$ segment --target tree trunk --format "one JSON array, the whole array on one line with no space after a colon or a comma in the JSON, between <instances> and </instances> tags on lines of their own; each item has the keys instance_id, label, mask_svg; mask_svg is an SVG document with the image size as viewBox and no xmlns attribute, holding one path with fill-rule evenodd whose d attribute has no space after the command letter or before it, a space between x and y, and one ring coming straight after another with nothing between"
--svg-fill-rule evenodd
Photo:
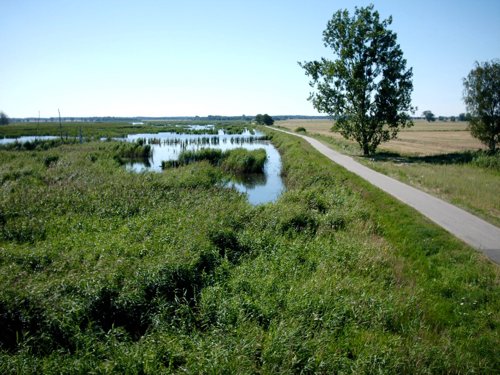
<instances>
[{"instance_id":1,"label":"tree trunk","mask_svg":"<svg viewBox=\"0 0 500 375\"><path fill-rule=\"evenodd\" d=\"M369 154L369 147L368 143L364 143L362 149L363 147L363 152L364 156L368 156Z\"/></svg>"},{"instance_id":2,"label":"tree trunk","mask_svg":"<svg viewBox=\"0 0 500 375\"><path fill-rule=\"evenodd\" d=\"M494 154L496 151L496 143L494 139L490 139L489 144L489 148L491 153Z\"/></svg>"}]
</instances>

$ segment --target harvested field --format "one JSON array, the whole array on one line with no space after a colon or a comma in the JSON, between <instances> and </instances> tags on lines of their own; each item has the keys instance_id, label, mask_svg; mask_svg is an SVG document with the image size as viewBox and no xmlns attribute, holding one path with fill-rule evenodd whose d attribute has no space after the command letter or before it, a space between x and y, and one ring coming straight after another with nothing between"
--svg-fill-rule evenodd
<instances>
[{"instance_id":1,"label":"harvested field","mask_svg":"<svg viewBox=\"0 0 500 375\"><path fill-rule=\"evenodd\" d=\"M416 120L413 127L400 131L397 139L390 141L379 146L379 150L384 151L394 152L402 154L425 155L433 155L471 150L484 149L484 147L479 141L472 137L467 129L467 122L439 122L429 123L423 120ZM344 140L342 136L337 132L330 132L333 121L325 120L288 120L275 122L277 126L281 126L294 131L297 127L304 127L308 133L315 134L320 134L342 140ZM353 142L349 141L349 143L356 144Z\"/></svg>"}]
</instances>

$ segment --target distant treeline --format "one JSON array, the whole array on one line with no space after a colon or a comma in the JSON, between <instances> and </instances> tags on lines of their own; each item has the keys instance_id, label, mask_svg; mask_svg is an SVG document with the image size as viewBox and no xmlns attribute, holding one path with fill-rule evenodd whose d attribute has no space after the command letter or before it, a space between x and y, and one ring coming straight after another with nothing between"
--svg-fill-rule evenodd
<instances>
[{"instance_id":1,"label":"distant treeline","mask_svg":"<svg viewBox=\"0 0 500 375\"><path fill-rule=\"evenodd\" d=\"M129 122L152 121L162 120L179 121L253 121L256 116L248 116L244 115L240 116L232 116L210 115L205 117L199 116L157 117L138 116L136 117L114 117L110 116L104 117L61 117L61 122ZM29 117L25 118L10 118L10 122L58 122L60 118L56 117L39 118L35 117ZM276 120L301 119L328 119L328 116L314 116L292 115L280 115L271 117Z\"/></svg>"},{"instance_id":2,"label":"distant treeline","mask_svg":"<svg viewBox=\"0 0 500 375\"><path fill-rule=\"evenodd\" d=\"M210 115L205 117L199 116L160 117L82 117L61 117L61 121L66 123L71 122L130 122L153 121L165 120L170 121L251 121L255 121L255 116L230 116ZM335 118L328 116L316 116L294 115L273 115L272 117L275 121L296 119L299 120L334 120ZM10 122L19 122L24 123L28 122L32 123L41 122L58 122L60 118L56 117L41 118L31 117L25 118L9 118ZM458 116L439 116L434 119L441 121L467 121L467 118L462 118L462 114ZM414 116L413 119L426 119L422 116Z\"/></svg>"}]
</instances>

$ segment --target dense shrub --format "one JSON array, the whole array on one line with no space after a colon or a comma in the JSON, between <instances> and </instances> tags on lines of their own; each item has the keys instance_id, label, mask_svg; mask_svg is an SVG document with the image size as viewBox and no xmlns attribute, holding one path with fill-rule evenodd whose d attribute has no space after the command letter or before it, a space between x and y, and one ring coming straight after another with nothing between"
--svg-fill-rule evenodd
<instances>
[{"instance_id":1,"label":"dense shrub","mask_svg":"<svg viewBox=\"0 0 500 375\"><path fill-rule=\"evenodd\" d=\"M226 152L221 164L221 168L226 171L238 174L247 173L263 173L266 160L266 151L262 149L251 151L244 149L234 149Z\"/></svg>"},{"instance_id":2,"label":"dense shrub","mask_svg":"<svg viewBox=\"0 0 500 375\"><path fill-rule=\"evenodd\" d=\"M498 171L500 171L500 152L497 152L493 154L489 153L482 152L478 152L473 158L472 163L474 165L482 168L486 168Z\"/></svg>"},{"instance_id":3,"label":"dense shrub","mask_svg":"<svg viewBox=\"0 0 500 375\"><path fill-rule=\"evenodd\" d=\"M119 161L122 165L126 160L141 159L146 159L152 156L152 149L150 145L144 144L144 140L140 139L135 142L121 142L116 144L115 149L115 160Z\"/></svg>"},{"instance_id":4,"label":"dense shrub","mask_svg":"<svg viewBox=\"0 0 500 375\"><path fill-rule=\"evenodd\" d=\"M217 149L206 148L193 151L189 150L183 151L179 154L178 160L162 161L162 168L165 169L186 165L201 161L206 161L215 166L219 166L224 171L238 174L249 173L263 173L264 167L266 160L266 154L265 150L261 149L251 151L241 148L224 151Z\"/></svg>"}]
</instances>

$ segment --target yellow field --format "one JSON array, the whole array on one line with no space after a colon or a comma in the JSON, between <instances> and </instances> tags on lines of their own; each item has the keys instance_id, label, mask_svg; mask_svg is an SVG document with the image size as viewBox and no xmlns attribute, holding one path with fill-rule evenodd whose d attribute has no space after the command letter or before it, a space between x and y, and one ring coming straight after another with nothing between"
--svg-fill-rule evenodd
<instances>
[{"instance_id":1,"label":"yellow field","mask_svg":"<svg viewBox=\"0 0 500 375\"><path fill-rule=\"evenodd\" d=\"M401 130L397 139L384 143L379 146L379 150L395 152L403 154L424 155L432 155L441 154L471 150L483 149L484 145L470 135L466 122L439 122L429 123L424 120L414 120L414 126L408 129ZM339 139L344 139L339 133L329 131L334 122L327 120L286 120L284 121L278 121L274 124L293 130L299 127L304 127L308 133L315 134L320 134Z\"/></svg>"}]
</instances>

